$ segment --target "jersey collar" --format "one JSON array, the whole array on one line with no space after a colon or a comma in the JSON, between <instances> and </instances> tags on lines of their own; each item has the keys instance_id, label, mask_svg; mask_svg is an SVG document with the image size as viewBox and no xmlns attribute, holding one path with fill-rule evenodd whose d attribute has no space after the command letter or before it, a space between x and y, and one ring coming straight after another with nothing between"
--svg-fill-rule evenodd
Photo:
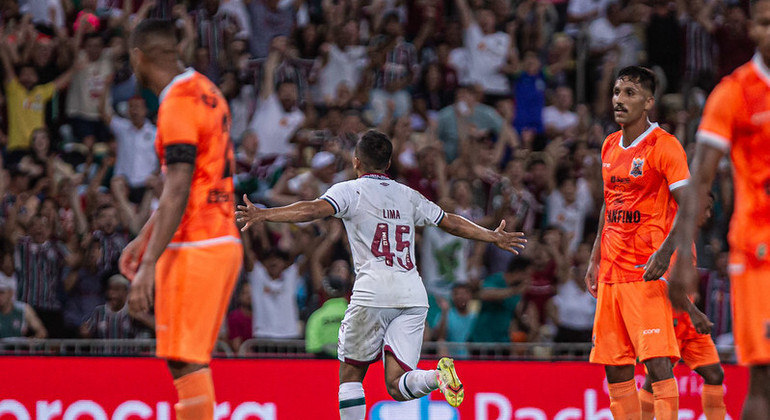
<instances>
[{"instance_id":1,"label":"jersey collar","mask_svg":"<svg viewBox=\"0 0 770 420\"><path fill-rule=\"evenodd\" d=\"M765 65L764 61L759 53L755 53L752 59L752 63L754 64L755 70L759 77L768 85L770 85L770 69Z\"/></svg>"},{"instance_id":2,"label":"jersey collar","mask_svg":"<svg viewBox=\"0 0 770 420\"><path fill-rule=\"evenodd\" d=\"M358 177L361 178L368 178L382 180L390 180L390 179L387 175L380 173L368 173Z\"/></svg>"},{"instance_id":3,"label":"jersey collar","mask_svg":"<svg viewBox=\"0 0 770 420\"><path fill-rule=\"evenodd\" d=\"M186 80L190 78L194 75L195 71L192 67L188 67L185 71L181 73L174 77L170 83L162 90L159 96L159 102L162 102L172 87L177 83Z\"/></svg>"},{"instance_id":4,"label":"jersey collar","mask_svg":"<svg viewBox=\"0 0 770 420\"><path fill-rule=\"evenodd\" d=\"M623 147L623 136L621 135L619 143L620 147L625 150L636 147L640 143L657 128L659 127L658 123L650 123L650 127L638 137L627 147Z\"/></svg>"}]
</instances>

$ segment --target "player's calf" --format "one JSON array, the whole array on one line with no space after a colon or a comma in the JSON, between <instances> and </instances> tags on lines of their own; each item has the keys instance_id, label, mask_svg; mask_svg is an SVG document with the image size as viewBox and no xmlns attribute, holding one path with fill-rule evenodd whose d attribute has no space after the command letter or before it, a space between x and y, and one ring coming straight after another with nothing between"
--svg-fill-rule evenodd
<instances>
[{"instance_id":1,"label":"player's calf","mask_svg":"<svg viewBox=\"0 0 770 420\"><path fill-rule=\"evenodd\" d=\"M610 400L610 410L615 420L639 420L641 411L640 402L637 393L636 383L634 379L634 365L613 366L607 365L605 369L608 384L608 388Z\"/></svg>"},{"instance_id":2,"label":"player's calf","mask_svg":"<svg viewBox=\"0 0 770 420\"><path fill-rule=\"evenodd\" d=\"M666 357L657 357L645 361L644 363L653 382L652 385L654 401L654 406L655 418L659 420L674 420L678 418L678 403L679 397L677 384L673 374L673 369L670 359Z\"/></svg>"}]
</instances>

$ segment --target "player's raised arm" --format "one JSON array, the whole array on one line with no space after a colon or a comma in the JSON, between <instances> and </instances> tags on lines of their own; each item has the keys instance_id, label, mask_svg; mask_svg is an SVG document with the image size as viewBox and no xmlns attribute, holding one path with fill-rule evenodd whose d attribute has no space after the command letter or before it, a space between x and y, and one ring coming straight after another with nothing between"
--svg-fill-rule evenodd
<instances>
[{"instance_id":1,"label":"player's raised arm","mask_svg":"<svg viewBox=\"0 0 770 420\"><path fill-rule=\"evenodd\" d=\"M327 201L322 199L318 199L310 201L301 201L286 206L273 208L258 208L244 195L244 199L245 205L241 205L237 206L236 217L236 222L245 224L241 230L244 231L254 224L264 222L286 222L291 223L302 222L306 222L335 215L335 210L331 204Z\"/></svg>"},{"instance_id":2,"label":"player's raised arm","mask_svg":"<svg viewBox=\"0 0 770 420\"><path fill-rule=\"evenodd\" d=\"M472 222L459 215L447 213L439 223L438 226L445 231L453 235L465 238L484 242L493 243L500 248L511 252L518 255L520 250L524 249L525 245L527 241L523 232L509 232L505 231L505 220L501 221L499 226L494 231L487 229Z\"/></svg>"}]
</instances>

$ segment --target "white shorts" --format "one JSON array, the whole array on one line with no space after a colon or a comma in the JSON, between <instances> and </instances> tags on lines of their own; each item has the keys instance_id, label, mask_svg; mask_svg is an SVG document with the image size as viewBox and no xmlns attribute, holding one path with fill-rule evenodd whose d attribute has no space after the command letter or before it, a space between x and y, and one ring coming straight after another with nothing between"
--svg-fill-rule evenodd
<instances>
[{"instance_id":1,"label":"white shorts","mask_svg":"<svg viewBox=\"0 0 770 420\"><path fill-rule=\"evenodd\" d=\"M384 352L392 353L401 366L407 371L416 369L420 356L426 319L428 308L422 307L400 308L386 308L366 307L350 304L347 309L340 328L338 338L338 357L340 361L357 366L366 366L376 361L382 357Z\"/></svg>"}]
</instances>

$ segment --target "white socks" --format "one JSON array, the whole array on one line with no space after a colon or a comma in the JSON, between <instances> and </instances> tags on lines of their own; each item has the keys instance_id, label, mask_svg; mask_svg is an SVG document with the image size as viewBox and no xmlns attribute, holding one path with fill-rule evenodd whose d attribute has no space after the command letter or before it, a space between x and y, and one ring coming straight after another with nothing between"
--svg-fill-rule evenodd
<instances>
[{"instance_id":1,"label":"white socks","mask_svg":"<svg viewBox=\"0 0 770 420\"><path fill-rule=\"evenodd\" d=\"M361 382L346 382L339 385L339 404L340 420L365 420L366 414L365 396L363 387Z\"/></svg>"},{"instance_id":2,"label":"white socks","mask_svg":"<svg viewBox=\"0 0 770 420\"><path fill-rule=\"evenodd\" d=\"M429 394L438 388L438 383L435 370L415 370L404 373L399 379L399 389L404 398L410 400L420 398Z\"/></svg>"}]
</instances>

